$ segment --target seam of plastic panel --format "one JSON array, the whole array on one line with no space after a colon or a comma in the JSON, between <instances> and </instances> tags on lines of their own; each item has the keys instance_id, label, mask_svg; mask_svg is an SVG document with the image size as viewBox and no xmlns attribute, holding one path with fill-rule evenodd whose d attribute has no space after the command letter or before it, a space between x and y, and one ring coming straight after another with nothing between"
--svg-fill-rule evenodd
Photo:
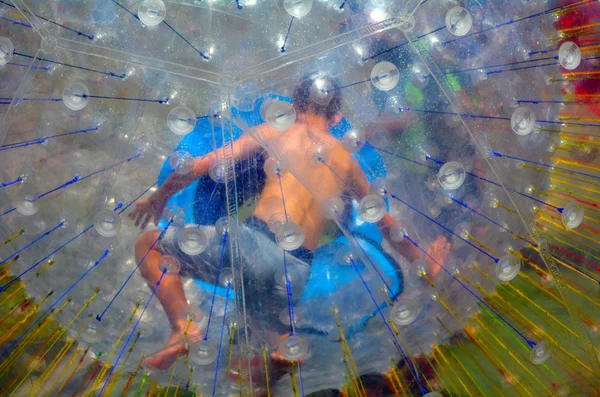
<instances>
[{"instance_id":1,"label":"seam of plastic panel","mask_svg":"<svg viewBox=\"0 0 600 397\"><path fill-rule=\"evenodd\" d=\"M232 124L230 111L231 107L229 105L226 110L226 117L221 118L222 128L223 156L222 160L227 162L226 170L227 174L225 185L225 195L229 222L234 221L235 227L228 227L231 234L229 241L230 247L230 261L232 270L233 286L235 293L235 301L236 321L243 323L246 348L250 346L248 335L247 317L245 301L245 293L243 280L244 274L243 268L244 264L240 259L237 235L239 223L239 214L237 204L237 200L233 199L231 195L233 189L233 197L237 197L237 191L235 169L235 156L232 145L233 139L231 124ZM249 387L249 395L253 396L252 374L251 367L251 358L249 354L247 358L248 362L247 369L249 373L244 373L245 369L240 372L240 377L242 381L242 391L246 383ZM228 103L231 103L231 90L227 92ZM223 126L224 123L229 123L228 127ZM242 313L240 313L240 304Z\"/></svg>"},{"instance_id":2,"label":"seam of plastic panel","mask_svg":"<svg viewBox=\"0 0 600 397\"><path fill-rule=\"evenodd\" d=\"M21 97L23 93L35 74L35 72L31 75L32 68L41 50L38 49L34 57L29 65L21 82L15 91L13 98ZM15 108L14 101L12 101L0 124L0 143L1 145L6 137L7 132L15 112Z\"/></svg>"},{"instance_id":3,"label":"seam of plastic panel","mask_svg":"<svg viewBox=\"0 0 600 397\"><path fill-rule=\"evenodd\" d=\"M37 17L22 0L12 0L12 2L15 7L23 17L26 21L27 20L32 27L40 36L43 40L47 35L45 31L43 35L39 28L41 25L41 23ZM21 4L21 7L27 11L27 13L24 13L17 3Z\"/></svg>"}]
</instances>

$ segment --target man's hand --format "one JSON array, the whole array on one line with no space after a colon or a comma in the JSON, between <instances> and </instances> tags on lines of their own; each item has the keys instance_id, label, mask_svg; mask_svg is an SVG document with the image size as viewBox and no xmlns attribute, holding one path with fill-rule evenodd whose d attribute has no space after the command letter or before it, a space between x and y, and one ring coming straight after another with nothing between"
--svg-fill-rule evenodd
<instances>
[{"instance_id":1,"label":"man's hand","mask_svg":"<svg viewBox=\"0 0 600 397\"><path fill-rule=\"evenodd\" d=\"M151 195L148 199L137 201L135 207L129 214L129 218L135 222L135 227L140 226L143 230L154 217L154 225L157 226L166 205L167 201L160 192L160 190Z\"/></svg>"},{"instance_id":2,"label":"man's hand","mask_svg":"<svg viewBox=\"0 0 600 397\"><path fill-rule=\"evenodd\" d=\"M439 236L430 246L426 253L432 257L425 255L425 259L429 262L430 266L430 272L432 277L435 277L441 269L440 265L443 266L450 252L451 246L450 242L443 236Z\"/></svg>"}]
</instances>

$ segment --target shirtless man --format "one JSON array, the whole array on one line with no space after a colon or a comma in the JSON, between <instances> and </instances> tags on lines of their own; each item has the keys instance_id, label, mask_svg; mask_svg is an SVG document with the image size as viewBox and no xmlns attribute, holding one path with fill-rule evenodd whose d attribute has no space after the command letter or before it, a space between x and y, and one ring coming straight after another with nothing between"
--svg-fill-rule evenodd
<instances>
[{"instance_id":1,"label":"shirtless man","mask_svg":"<svg viewBox=\"0 0 600 397\"><path fill-rule=\"evenodd\" d=\"M287 305L285 284L277 280L276 274L283 269L284 251L276 244L274 232L268 226L274 216L284 215L303 229L304 235L302 246L285 254L288 271L296 275L294 287L300 291L310 274L312 255L328 221L323 214L323 206L330 199L346 193L359 200L369 193L369 183L358 163L329 132L329 128L341 120L341 92L336 89L327 105L319 105L310 100L310 90L315 78L304 78L295 89L291 100L298 118L287 131L277 131L264 123L232 143L235 158L245 158L266 148L270 155L282 161L280 176L269 172L262 195L251 216L237 231L238 244L244 267L246 311L251 316L263 317L261 327L269 327ZM167 369L174 361L183 341L183 329L188 324L182 310L187 303L180 276L196 278L209 283L214 283L218 268L223 238L215 232L214 226L201 226L209 241L207 249L197 256L189 257L178 248L174 228L169 229L165 236L150 252L139 268L152 289L161 275L158 262L163 254L176 257L181 263L180 275L165 276L157 292L157 296L167 315L173 330L166 348L145 362L159 369ZM186 175L172 174L159 189L146 200L138 202L129 217L143 227L153 218L157 224L169 198L178 191L209 172L211 164L222 157L222 148L207 156L195 159L194 170ZM161 232L155 230L143 234L136 243L136 256L139 260L152 246ZM393 245L407 260L412 261L421 255L407 240ZM387 214L378 224L386 237L395 220ZM446 247L445 240L430 252L441 260ZM192 324L187 334L200 338L200 331ZM321 156L313 154L316 147L324 149ZM294 293L294 298L299 298L300 293Z\"/></svg>"}]
</instances>

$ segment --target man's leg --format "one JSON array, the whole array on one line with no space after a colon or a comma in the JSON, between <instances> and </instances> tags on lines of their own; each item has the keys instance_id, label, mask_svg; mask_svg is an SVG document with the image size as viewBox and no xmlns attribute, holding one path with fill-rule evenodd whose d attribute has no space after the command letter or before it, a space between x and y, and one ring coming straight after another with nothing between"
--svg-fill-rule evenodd
<instances>
[{"instance_id":1,"label":"man's leg","mask_svg":"<svg viewBox=\"0 0 600 397\"><path fill-rule=\"evenodd\" d=\"M147 359L146 363L161 370L169 368L175 360L179 352L184 352L181 348L183 342L183 334L188 324L188 320L184 317L183 309L187 304L182 282L179 276L164 275L160 286L156 291L156 295L165 311L171 327L171 336L163 350ZM140 271L152 290L163 273L158 264L163 254L157 250L156 244L139 267ZM135 249L136 261L140 260L148 251L161 232L157 230L144 233L137 239ZM194 323L190 323L188 330L189 339L196 340L200 338L199 331Z\"/></svg>"}]
</instances>

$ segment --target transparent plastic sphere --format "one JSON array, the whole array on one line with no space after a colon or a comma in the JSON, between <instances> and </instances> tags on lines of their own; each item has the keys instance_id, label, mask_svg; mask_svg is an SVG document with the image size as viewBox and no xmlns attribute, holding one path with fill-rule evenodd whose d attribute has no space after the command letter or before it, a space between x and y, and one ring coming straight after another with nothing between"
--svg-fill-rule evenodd
<instances>
[{"instance_id":1,"label":"transparent plastic sphere","mask_svg":"<svg viewBox=\"0 0 600 397\"><path fill-rule=\"evenodd\" d=\"M225 181L226 169L227 171L226 163L222 160L221 160L214 162L210 167L209 171L209 175L212 180L217 183L224 183Z\"/></svg>"},{"instance_id":2,"label":"transparent plastic sphere","mask_svg":"<svg viewBox=\"0 0 600 397\"><path fill-rule=\"evenodd\" d=\"M73 111L77 111L81 110L86 107L89 102L89 90L87 86L83 81L79 80L74 80L67 84L63 91L63 102L67 108Z\"/></svg>"},{"instance_id":3,"label":"transparent plastic sphere","mask_svg":"<svg viewBox=\"0 0 600 397\"><path fill-rule=\"evenodd\" d=\"M298 248L303 244L305 237L304 230L300 226L295 223L291 222L286 222L277 228L275 235L277 243L282 249L289 251L294 250Z\"/></svg>"},{"instance_id":4,"label":"transparent plastic sphere","mask_svg":"<svg viewBox=\"0 0 600 397\"><path fill-rule=\"evenodd\" d=\"M272 177L277 177L279 173L280 176L286 173L281 164L277 159L273 157L270 157L265 161L264 166L264 170L267 176Z\"/></svg>"},{"instance_id":5,"label":"transparent plastic sphere","mask_svg":"<svg viewBox=\"0 0 600 397\"><path fill-rule=\"evenodd\" d=\"M268 125L276 130L284 131L291 127L296 120L296 113L294 108L291 103L278 100L274 100L268 107L266 111L265 118Z\"/></svg>"},{"instance_id":6,"label":"transparent plastic sphere","mask_svg":"<svg viewBox=\"0 0 600 397\"><path fill-rule=\"evenodd\" d=\"M415 302L409 299L400 300L395 303L394 304L391 311L390 318L396 325L403 326L413 323L418 316L419 313L418 306Z\"/></svg>"},{"instance_id":7,"label":"transparent plastic sphere","mask_svg":"<svg viewBox=\"0 0 600 397\"><path fill-rule=\"evenodd\" d=\"M224 216L217 220L215 224L216 230L219 234L220 235L224 237L225 233L229 233L231 221L230 217Z\"/></svg>"},{"instance_id":8,"label":"transparent plastic sphere","mask_svg":"<svg viewBox=\"0 0 600 397\"><path fill-rule=\"evenodd\" d=\"M355 153L359 151L363 147L366 140L366 135L364 131L359 129L352 129L347 131L344 136L342 142L345 149L350 153Z\"/></svg>"},{"instance_id":9,"label":"transparent plastic sphere","mask_svg":"<svg viewBox=\"0 0 600 397\"><path fill-rule=\"evenodd\" d=\"M199 340L191 345L189 349L189 358L194 362L199 365L208 365L212 363L216 360L218 354L216 346L214 342L207 340Z\"/></svg>"},{"instance_id":10,"label":"transparent plastic sphere","mask_svg":"<svg viewBox=\"0 0 600 397\"><path fill-rule=\"evenodd\" d=\"M165 270L167 275L177 275L179 272L181 267L179 261L175 257L168 255L163 255L158 262L158 268L161 272Z\"/></svg>"},{"instance_id":11,"label":"transparent plastic sphere","mask_svg":"<svg viewBox=\"0 0 600 397\"><path fill-rule=\"evenodd\" d=\"M181 250L186 254L192 256L197 255L201 253L206 249L208 242L207 236L197 225L193 224L194 225L186 225L186 227L180 230L178 234L178 245Z\"/></svg>"},{"instance_id":12,"label":"transparent plastic sphere","mask_svg":"<svg viewBox=\"0 0 600 397\"><path fill-rule=\"evenodd\" d=\"M0 66L4 66L12 59L14 52L14 46L12 42L9 38L5 37L0 37Z\"/></svg>"},{"instance_id":13,"label":"transparent plastic sphere","mask_svg":"<svg viewBox=\"0 0 600 397\"><path fill-rule=\"evenodd\" d=\"M297 18L301 18L307 15L311 11L313 4L313 0L284 0L283 4L285 9L287 13L293 17Z\"/></svg>"},{"instance_id":14,"label":"transparent plastic sphere","mask_svg":"<svg viewBox=\"0 0 600 397\"><path fill-rule=\"evenodd\" d=\"M382 91L388 91L394 88L398 84L400 76L398 68L390 62L384 61L376 64L372 69L370 74L370 78L373 85L378 89Z\"/></svg>"},{"instance_id":15,"label":"transparent plastic sphere","mask_svg":"<svg viewBox=\"0 0 600 397\"><path fill-rule=\"evenodd\" d=\"M511 117L511 126L514 132L519 135L524 136L530 134L534 130L536 123L536 117L534 112L530 109L526 107L519 107L515 109Z\"/></svg>"},{"instance_id":16,"label":"transparent plastic sphere","mask_svg":"<svg viewBox=\"0 0 600 397\"><path fill-rule=\"evenodd\" d=\"M533 364L539 365L544 363L551 357L552 353L552 349L547 346L546 342L542 342L544 341L538 343L531 349L530 354L530 359Z\"/></svg>"},{"instance_id":17,"label":"transparent plastic sphere","mask_svg":"<svg viewBox=\"0 0 600 397\"><path fill-rule=\"evenodd\" d=\"M143 24L150 27L155 26L161 23L164 19L166 15L166 8L164 2L161 0L145 0L139 5L138 12L138 17Z\"/></svg>"},{"instance_id":18,"label":"transparent plastic sphere","mask_svg":"<svg viewBox=\"0 0 600 397\"><path fill-rule=\"evenodd\" d=\"M438 180L443 188L447 190L454 190L459 188L464 182L466 177L466 173L464 168L462 164L455 161L451 161L446 163L442 166L438 172Z\"/></svg>"},{"instance_id":19,"label":"transparent plastic sphere","mask_svg":"<svg viewBox=\"0 0 600 397\"><path fill-rule=\"evenodd\" d=\"M195 127L196 123L196 116L192 110L184 106L179 106L172 109L169 113L167 119L167 124L170 130L174 133L178 135L185 135L192 131Z\"/></svg>"},{"instance_id":20,"label":"transparent plastic sphere","mask_svg":"<svg viewBox=\"0 0 600 397\"><path fill-rule=\"evenodd\" d=\"M565 69L570 70L574 70L580 65L581 61L581 51L578 45L571 41L567 41L562 44L559 49L558 56L559 62Z\"/></svg>"},{"instance_id":21,"label":"transparent plastic sphere","mask_svg":"<svg viewBox=\"0 0 600 397\"><path fill-rule=\"evenodd\" d=\"M382 219L386 212L386 205L384 199L380 196L371 194L361 198L358 209L358 213L361 219L369 223L375 223Z\"/></svg>"},{"instance_id":22,"label":"transparent plastic sphere","mask_svg":"<svg viewBox=\"0 0 600 397\"><path fill-rule=\"evenodd\" d=\"M322 203L321 208L322 215L327 219L335 220L339 220L344 210L345 206L343 200L339 197L333 197L327 199Z\"/></svg>"},{"instance_id":23,"label":"transparent plastic sphere","mask_svg":"<svg viewBox=\"0 0 600 397\"><path fill-rule=\"evenodd\" d=\"M308 351L308 345L306 341L301 337L296 335L288 336L282 339L278 347L278 351L285 359L293 361L302 359L307 355Z\"/></svg>"},{"instance_id":24,"label":"transparent plastic sphere","mask_svg":"<svg viewBox=\"0 0 600 397\"><path fill-rule=\"evenodd\" d=\"M335 90L333 85L329 79L321 77L316 77L311 87L309 93L309 99L313 102L319 105L324 106L328 105L334 95Z\"/></svg>"},{"instance_id":25,"label":"transparent plastic sphere","mask_svg":"<svg viewBox=\"0 0 600 397\"><path fill-rule=\"evenodd\" d=\"M390 229L389 233L390 239L394 242L401 242L405 237L406 231L402 226L401 224L397 223L395 223Z\"/></svg>"},{"instance_id":26,"label":"transparent plastic sphere","mask_svg":"<svg viewBox=\"0 0 600 397\"><path fill-rule=\"evenodd\" d=\"M313 167L317 167L321 166L329 160L329 151L327 147L321 144L315 144L306 151L306 155L305 159L307 163Z\"/></svg>"},{"instance_id":27,"label":"transparent plastic sphere","mask_svg":"<svg viewBox=\"0 0 600 397\"><path fill-rule=\"evenodd\" d=\"M467 9L457 6L452 8L446 13L445 20L445 24L448 31L452 34L456 36L464 36L471 30L472 26L472 19L471 15Z\"/></svg>"},{"instance_id":28,"label":"transparent plastic sphere","mask_svg":"<svg viewBox=\"0 0 600 397\"><path fill-rule=\"evenodd\" d=\"M509 281L515 278L518 274L520 270L521 266L521 261L515 255L511 254L507 254L502 256L496 264L495 270L498 278L503 281Z\"/></svg>"},{"instance_id":29,"label":"transparent plastic sphere","mask_svg":"<svg viewBox=\"0 0 600 397\"><path fill-rule=\"evenodd\" d=\"M564 207L561 216L562 221L564 226L569 229L577 228L582 222L584 218L584 209L582 205L576 202L571 202Z\"/></svg>"},{"instance_id":30,"label":"transparent plastic sphere","mask_svg":"<svg viewBox=\"0 0 600 397\"><path fill-rule=\"evenodd\" d=\"M94 220L94 229L102 236L108 238L116 236L119 232L122 224L122 220L119 215L114 210L104 209L99 212L95 215Z\"/></svg>"},{"instance_id":31,"label":"transparent plastic sphere","mask_svg":"<svg viewBox=\"0 0 600 397\"><path fill-rule=\"evenodd\" d=\"M173 220L172 225L174 227L182 227L185 222L185 213L183 209L175 205L169 205L164 209L163 214L163 218L168 221Z\"/></svg>"},{"instance_id":32,"label":"transparent plastic sphere","mask_svg":"<svg viewBox=\"0 0 600 397\"><path fill-rule=\"evenodd\" d=\"M180 150L171 154L169 161L172 171L178 174L183 175L189 174L193 170L194 166L194 158L187 151Z\"/></svg>"},{"instance_id":33,"label":"transparent plastic sphere","mask_svg":"<svg viewBox=\"0 0 600 397\"><path fill-rule=\"evenodd\" d=\"M377 195L381 197L388 197L389 195L389 181L385 178L376 178L371 182L369 190L371 195L372 194Z\"/></svg>"},{"instance_id":34,"label":"transparent plastic sphere","mask_svg":"<svg viewBox=\"0 0 600 397\"><path fill-rule=\"evenodd\" d=\"M39 201L35 192L31 189L26 189L23 191L18 193L17 197L15 199L15 206L18 212L23 215L28 216L33 215L37 213L40 207Z\"/></svg>"},{"instance_id":35,"label":"transparent plastic sphere","mask_svg":"<svg viewBox=\"0 0 600 397\"><path fill-rule=\"evenodd\" d=\"M343 266L353 266L352 261L356 263L357 257L356 259L356 254L354 248L349 245L344 245L339 248L336 252L335 257L335 262Z\"/></svg>"},{"instance_id":36,"label":"transparent plastic sphere","mask_svg":"<svg viewBox=\"0 0 600 397\"><path fill-rule=\"evenodd\" d=\"M86 342L92 344L103 341L107 336L107 331L106 326L95 318L89 317L83 320L79 325L77 329L80 338Z\"/></svg>"}]
</instances>

